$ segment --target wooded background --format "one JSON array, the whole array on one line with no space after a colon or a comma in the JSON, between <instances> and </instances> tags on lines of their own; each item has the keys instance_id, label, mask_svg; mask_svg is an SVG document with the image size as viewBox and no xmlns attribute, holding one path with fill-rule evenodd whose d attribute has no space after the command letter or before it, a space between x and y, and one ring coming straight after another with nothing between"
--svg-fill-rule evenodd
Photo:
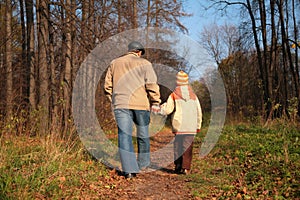
<instances>
[{"instance_id":1,"label":"wooded background","mask_svg":"<svg viewBox=\"0 0 300 200\"><path fill-rule=\"evenodd\" d=\"M179 21L184 17L190 17L183 9L183 1L175 0L88 0L0 0L0 17L0 74L0 107L1 129L7 132L33 134L55 132L64 134L74 130L71 109L73 83L77 72L81 64L89 53L101 42L114 35L130 29L145 27L156 27L167 28L184 33L188 32L187 28ZM300 0L253 0L227 1L207 0L211 5L210 9L215 9L217 14L226 14L227 8L234 6L240 10L241 25L236 26L229 23L222 25L210 25L199 31L199 41L215 60L224 82L227 98L227 119L245 120L243 119L258 120L265 123L276 118L284 118L297 122L300 113L299 66L299 37L300 16L299 12ZM202 78L192 84L199 97L205 112L210 112L209 94ZM110 107L106 104L104 98L100 87L97 95L99 115L110 113ZM153 63L168 57L167 52L159 52L151 50L144 56ZM179 61L172 57L172 62L168 62L168 66L175 66ZM114 120L107 116L109 125Z\"/></svg>"}]
</instances>

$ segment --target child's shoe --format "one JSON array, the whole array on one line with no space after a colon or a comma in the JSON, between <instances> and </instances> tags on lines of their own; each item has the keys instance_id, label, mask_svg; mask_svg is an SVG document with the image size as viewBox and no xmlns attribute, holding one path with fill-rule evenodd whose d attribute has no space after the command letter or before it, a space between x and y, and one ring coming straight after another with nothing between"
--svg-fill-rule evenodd
<instances>
[{"instance_id":1,"label":"child's shoe","mask_svg":"<svg viewBox=\"0 0 300 200\"><path fill-rule=\"evenodd\" d=\"M182 169L181 172L181 173L185 175L189 175L190 174L190 170L186 169Z\"/></svg>"}]
</instances>

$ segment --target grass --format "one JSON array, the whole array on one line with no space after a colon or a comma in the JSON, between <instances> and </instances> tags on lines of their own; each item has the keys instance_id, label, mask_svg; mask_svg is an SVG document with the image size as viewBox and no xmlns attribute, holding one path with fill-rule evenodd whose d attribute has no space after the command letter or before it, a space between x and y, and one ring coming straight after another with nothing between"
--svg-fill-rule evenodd
<instances>
[{"instance_id":1,"label":"grass","mask_svg":"<svg viewBox=\"0 0 300 200\"><path fill-rule=\"evenodd\" d=\"M230 199L300 199L300 187L299 183L300 179L300 145L299 143L300 131L295 128L289 128L280 126L273 128L266 128L242 125L236 126L226 126L220 138L218 143L210 154L206 158L202 159L196 156L194 161L193 166L197 173L190 175L191 180L189 185L193 190L194 196L205 198ZM203 138L197 137L195 146L200 146Z\"/></svg>"},{"instance_id":2,"label":"grass","mask_svg":"<svg viewBox=\"0 0 300 200\"><path fill-rule=\"evenodd\" d=\"M299 199L300 195L300 142L300 130L291 126L276 125L269 128L247 125L226 125L216 146L205 158L200 158L198 153L205 131L204 127L201 135L196 137L194 149L195 153L192 165L192 174L178 177L184 179L195 199ZM56 199L67 198L78 199L83 196L92 199L96 199L104 195L107 190L114 191L115 183L101 180L110 180L110 172L101 164L93 159L85 150L78 138L64 139L51 135L45 137L37 136L32 137L23 135L17 136L0 135L0 199Z\"/></svg>"},{"instance_id":3,"label":"grass","mask_svg":"<svg viewBox=\"0 0 300 200\"><path fill-rule=\"evenodd\" d=\"M1 140L0 161L0 199L26 199L56 199L72 197L78 198L84 194L91 197L98 197L88 186L98 184L98 178L108 176L108 172L101 164L94 162L90 156L83 149L79 141L75 142L62 141L57 138L50 136L45 138L22 136L13 136L15 137L2 136Z\"/></svg>"}]
</instances>

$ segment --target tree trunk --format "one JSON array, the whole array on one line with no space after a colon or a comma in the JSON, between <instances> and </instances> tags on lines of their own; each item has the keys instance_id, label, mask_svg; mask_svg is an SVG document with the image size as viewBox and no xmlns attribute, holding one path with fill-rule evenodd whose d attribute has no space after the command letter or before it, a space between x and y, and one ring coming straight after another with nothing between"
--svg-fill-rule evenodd
<instances>
[{"instance_id":1,"label":"tree trunk","mask_svg":"<svg viewBox=\"0 0 300 200\"><path fill-rule=\"evenodd\" d=\"M26 36L26 27L25 20L26 22L25 15L24 4L23 0L19 0L20 7L20 11L21 31L21 39L22 43L21 58L21 63L19 66L20 69L18 71L20 79L19 84L21 85L18 85L20 95L18 103L20 105L22 105L21 109L25 109L27 107L28 97L28 92L29 86L28 82L29 78L28 79L29 73L30 72L26 70L27 66L26 57L27 53L26 48L27 46L26 41L27 43Z\"/></svg>"},{"instance_id":2,"label":"tree trunk","mask_svg":"<svg viewBox=\"0 0 300 200\"><path fill-rule=\"evenodd\" d=\"M50 132L53 133L58 132L56 131L60 130L61 125L61 121L59 119L59 108L58 110L59 105L58 100L60 88L60 81L56 81L56 73L55 54L54 49L55 45L54 36L54 31L52 26L49 26L49 56L50 76L50 97L49 101L50 123ZM61 16L63 16L62 13Z\"/></svg>"},{"instance_id":3,"label":"tree trunk","mask_svg":"<svg viewBox=\"0 0 300 200\"><path fill-rule=\"evenodd\" d=\"M159 25L158 21L159 19L159 0L155 0L155 25L153 26L158 27Z\"/></svg>"},{"instance_id":4,"label":"tree trunk","mask_svg":"<svg viewBox=\"0 0 300 200\"><path fill-rule=\"evenodd\" d=\"M117 26L118 32L119 34L122 30L122 15L121 4L121 0L118 0L117 3L117 16L118 20L117 18L118 24L118 28Z\"/></svg>"},{"instance_id":5,"label":"tree trunk","mask_svg":"<svg viewBox=\"0 0 300 200\"><path fill-rule=\"evenodd\" d=\"M288 114L288 101L289 96L294 95L292 96L298 97L299 95L298 96L299 91L296 89L298 88L296 80L295 70L294 70L292 58L289 45L289 41L286 28L286 24L284 23L287 23L284 16L284 1L280 0L278 4L279 17L280 21L281 30L282 44L282 48L283 64L284 70L287 71L289 65L291 76L292 74L292 80L291 84L293 89L291 92L291 95L288 95L288 81L285 79L288 77L288 73L284 74L285 82L285 90L286 90L284 98L285 98L283 104L283 108Z\"/></svg>"},{"instance_id":6,"label":"tree trunk","mask_svg":"<svg viewBox=\"0 0 300 200\"><path fill-rule=\"evenodd\" d=\"M6 118L8 122L11 118L13 114L13 82L12 55L12 8L11 1L7 0L6 0L5 13L6 18L5 22L6 34L6 41L5 45L6 51L5 55L6 67L6 72L7 76L6 83Z\"/></svg>"},{"instance_id":7,"label":"tree trunk","mask_svg":"<svg viewBox=\"0 0 300 200\"><path fill-rule=\"evenodd\" d=\"M261 68L262 66L264 70L263 70L265 74L263 74L264 79L266 84L266 90L268 91L264 91L268 94L268 99L267 104L269 104L269 109L273 109L274 104L276 103L273 96L273 74L271 65L270 68L267 61L268 57L267 54L269 50L268 49L267 38L266 11L264 0L259 0L259 9L261 26L260 28L262 36L263 52L262 62L263 61ZM270 111L267 113L269 113L268 120L271 116L270 115ZM272 61L269 61L270 65L272 64Z\"/></svg>"},{"instance_id":8,"label":"tree trunk","mask_svg":"<svg viewBox=\"0 0 300 200\"><path fill-rule=\"evenodd\" d=\"M264 78L268 76L269 75L266 75L265 67L263 64L262 55L259 43L259 40L257 32L256 19L252 10L250 0L247 0L247 5L246 7L249 13L252 25L251 27L253 32L254 40L257 53L257 57L260 71L260 78L262 82L264 97L264 103L267 104L267 108L266 112L267 116L268 116L271 110L271 106L269 100L268 102L270 95L269 97L268 86L268 81Z\"/></svg>"},{"instance_id":9,"label":"tree trunk","mask_svg":"<svg viewBox=\"0 0 300 200\"><path fill-rule=\"evenodd\" d=\"M145 46L148 46L149 40L149 27L151 26L150 24L151 8L151 0L147 0L147 7L146 22L146 28L147 26L146 35L146 42ZM149 54L147 50L145 53L145 58L148 58Z\"/></svg>"},{"instance_id":10,"label":"tree trunk","mask_svg":"<svg viewBox=\"0 0 300 200\"><path fill-rule=\"evenodd\" d=\"M48 74L47 52L47 48L49 44L48 39L49 30L48 27L48 9L47 0L36 0L37 7L38 27L38 53L39 51L38 58L38 63L39 69L38 67L39 93L39 99L38 104L40 112L40 124L39 129L42 135L48 132L49 128L49 78Z\"/></svg>"},{"instance_id":11,"label":"tree trunk","mask_svg":"<svg viewBox=\"0 0 300 200\"><path fill-rule=\"evenodd\" d=\"M89 0L87 6L88 4L88 7L87 12L88 10L87 16L87 20L86 22L88 29L86 29L87 33L87 38L86 38L88 43L87 44L87 48L88 54L94 47L95 41L94 37L95 33L94 31L95 23L95 19L94 14L95 16L94 0ZM72 15L71 10L71 6L69 6L68 13L69 11L69 15ZM69 16L70 20L68 21L70 22L72 17L71 16ZM66 0L69 1L71 0ZM70 1L69 3L71 3ZM71 29L69 30L71 31ZM71 34L71 32L69 33Z\"/></svg>"},{"instance_id":12,"label":"tree trunk","mask_svg":"<svg viewBox=\"0 0 300 200\"><path fill-rule=\"evenodd\" d=\"M300 55L298 53L298 49L297 45L298 41L298 30L299 30L297 26L296 12L297 6L295 4L295 0L292 0L292 13L293 23L294 31L293 29L294 39L293 38L295 44L296 42L295 49L295 66L295 70L296 80L295 80L297 85L296 86L296 91L298 91L297 99L298 101L298 116L300 116L300 92L299 84L300 86L299 73L299 69L298 56L296 55Z\"/></svg>"},{"instance_id":13,"label":"tree trunk","mask_svg":"<svg viewBox=\"0 0 300 200\"><path fill-rule=\"evenodd\" d=\"M147 3L147 13L146 24L147 28L150 27L150 23L151 9L151 0L148 0Z\"/></svg>"},{"instance_id":14,"label":"tree trunk","mask_svg":"<svg viewBox=\"0 0 300 200\"><path fill-rule=\"evenodd\" d=\"M274 99L273 93L273 89L272 87L278 87L279 85L280 74L278 72L278 50L277 35L275 17L275 2L274 0L270 0L271 26L271 46L269 52L270 56L268 66L269 64L268 70L269 68L269 73L268 80L270 95L272 99L273 101ZM268 118L269 120L271 119L271 115L270 114ZM272 107L274 107L274 103L273 102ZM270 83L271 85L272 86L270 89ZM269 50L267 49L266 49L267 51Z\"/></svg>"},{"instance_id":15,"label":"tree trunk","mask_svg":"<svg viewBox=\"0 0 300 200\"><path fill-rule=\"evenodd\" d=\"M71 18L72 20L71 14L72 16L71 9L71 0L66 0L66 19L65 28L66 38L65 43L66 47L65 60L64 81L63 87L64 101L64 128L63 133L65 134L69 129L70 122L71 104L71 95L72 89L71 84L72 86L71 76L72 72L71 71L72 66L71 61L72 56L71 53L72 46L71 29Z\"/></svg>"},{"instance_id":16,"label":"tree trunk","mask_svg":"<svg viewBox=\"0 0 300 200\"><path fill-rule=\"evenodd\" d=\"M288 63L292 76L293 83L292 84L294 87L294 91L292 92L292 96L290 96L291 98L294 97L298 98L299 96L299 72L297 75L297 68L295 64L294 66L294 63L289 42L290 41L289 34L290 31L289 30L291 26L289 23L288 18L289 17L284 17L284 15L282 21L285 22L285 34L283 34L284 38L283 37L286 48L286 51L287 55ZM291 10L288 9L289 2L286 0L285 1L285 3L282 3L287 7L284 9L286 12L286 16L290 15ZM288 101L291 99L287 99L287 108L285 109L288 109ZM298 54L294 54L297 55L294 57L298 57ZM284 20L286 18L288 19ZM293 10L292 13L294 12Z\"/></svg>"},{"instance_id":17,"label":"tree trunk","mask_svg":"<svg viewBox=\"0 0 300 200\"><path fill-rule=\"evenodd\" d=\"M34 45L35 41L34 34L34 28L33 7L33 0L25 0L26 14L26 25L27 23L26 29L27 37L26 35L27 40L26 45L27 43L27 54L26 58L27 58L26 62L27 66L26 65L27 70L29 73L28 80L29 78L29 101L31 109L36 109L36 79L35 81L36 75L36 70L34 62Z\"/></svg>"},{"instance_id":18,"label":"tree trunk","mask_svg":"<svg viewBox=\"0 0 300 200\"><path fill-rule=\"evenodd\" d=\"M137 1L135 0L133 0L132 5L133 12L132 23L132 28L134 29L138 28L138 24L137 11Z\"/></svg>"}]
</instances>

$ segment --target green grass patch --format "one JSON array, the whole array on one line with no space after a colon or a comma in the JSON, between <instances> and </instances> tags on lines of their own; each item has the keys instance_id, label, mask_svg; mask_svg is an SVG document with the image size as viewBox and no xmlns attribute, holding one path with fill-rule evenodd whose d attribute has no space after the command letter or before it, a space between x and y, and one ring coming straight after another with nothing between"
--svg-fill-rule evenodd
<instances>
[{"instance_id":1,"label":"green grass patch","mask_svg":"<svg viewBox=\"0 0 300 200\"><path fill-rule=\"evenodd\" d=\"M99 178L107 176L107 169L101 164L93 160L88 153L85 152L79 141L72 142L62 141L52 136L44 138L33 138L26 136L22 136L8 137L2 136L1 141L0 160L0 199L15 199L16 197L22 199L57 199L80 196L84 194L88 196L96 196L95 192L89 188L89 184L98 184Z\"/></svg>"},{"instance_id":2,"label":"green grass patch","mask_svg":"<svg viewBox=\"0 0 300 200\"><path fill-rule=\"evenodd\" d=\"M300 145L299 143L300 131L295 128L279 126L274 128L266 128L255 126L240 125L236 126L226 126L223 131L218 142L210 154L201 160L197 155L194 156L193 167L195 174L190 175L191 180L190 185L193 189L193 194L202 198L233 199L231 198L246 199L292 199L299 198L300 194L300 187L299 183L300 179ZM196 139L195 146L200 147L203 137L199 136Z\"/></svg>"}]
</instances>

